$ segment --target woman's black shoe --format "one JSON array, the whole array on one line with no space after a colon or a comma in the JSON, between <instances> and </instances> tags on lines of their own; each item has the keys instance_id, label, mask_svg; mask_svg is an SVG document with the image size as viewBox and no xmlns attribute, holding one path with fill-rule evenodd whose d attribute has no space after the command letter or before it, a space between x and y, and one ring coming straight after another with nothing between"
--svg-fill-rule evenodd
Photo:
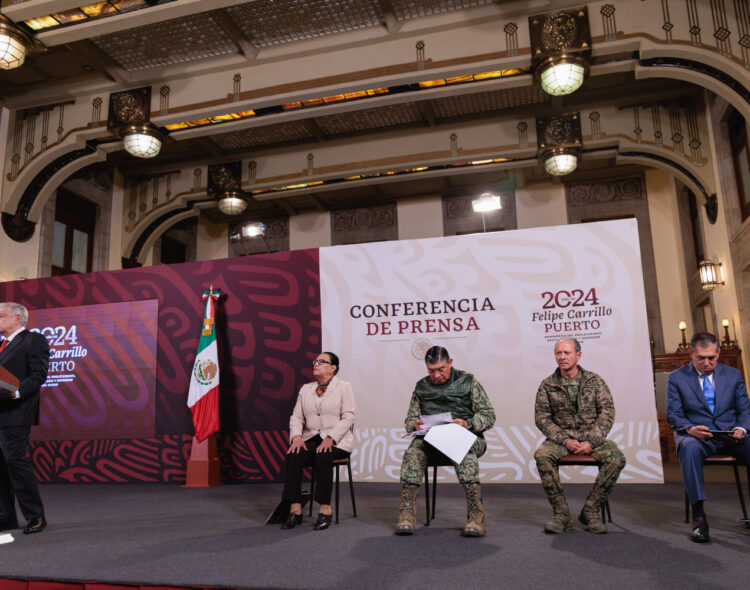
<instances>
[{"instance_id":1,"label":"woman's black shoe","mask_svg":"<svg viewBox=\"0 0 750 590\"><path fill-rule=\"evenodd\" d=\"M313 530L323 530L329 528L331 524L332 515L328 514L324 514L320 513L316 521L313 526Z\"/></svg>"},{"instance_id":2,"label":"woman's black shoe","mask_svg":"<svg viewBox=\"0 0 750 590\"><path fill-rule=\"evenodd\" d=\"M287 518L280 528L285 529L291 529L298 525L302 525L302 514L296 514L290 512Z\"/></svg>"}]
</instances>

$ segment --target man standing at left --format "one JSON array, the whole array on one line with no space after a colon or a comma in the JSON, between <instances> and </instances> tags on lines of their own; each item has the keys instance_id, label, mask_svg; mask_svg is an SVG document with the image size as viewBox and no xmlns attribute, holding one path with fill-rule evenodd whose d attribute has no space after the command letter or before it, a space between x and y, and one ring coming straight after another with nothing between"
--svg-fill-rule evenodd
<instances>
[{"instance_id":1,"label":"man standing at left","mask_svg":"<svg viewBox=\"0 0 750 590\"><path fill-rule=\"evenodd\" d=\"M40 334L27 330L28 310L19 303L0 303L0 333L4 338L0 344L0 365L15 376L19 381L18 390L5 395L0 401L0 531L18 528L15 506L16 497L27 524L24 530L25 534L41 532L46 526L43 506L29 453L29 438L32 425L38 424L39 416L40 389L47 377L49 354L49 346L45 337Z\"/></svg>"}]
</instances>

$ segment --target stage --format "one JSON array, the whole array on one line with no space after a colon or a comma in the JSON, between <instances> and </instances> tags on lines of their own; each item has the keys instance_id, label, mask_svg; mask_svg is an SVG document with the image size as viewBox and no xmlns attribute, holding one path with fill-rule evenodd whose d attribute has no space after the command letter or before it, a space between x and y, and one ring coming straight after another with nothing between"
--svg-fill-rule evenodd
<instances>
[{"instance_id":1,"label":"stage","mask_svg":"<svg viewBox=\"0 0 750 590\"><path fill-rule=\"evenodd\" d=\"M208 489L188 489L166 484L62 484L41 486L50 526L41 534L25 535L13 530L14 542L0 546L0 577L139 584L165 584L241 588L547 588L579 590L589 588L734 588L746 585L750 530L736 520L741 512L733 483L707 483L707 509L713 542L704 546L692 543L687 537L681 484L618 484L611 498L612 522L609 535L590 535L579 526L563 535L545 535L541 528L551 512L538 484L489 484L484 486L488 533L483 539L469 539L459 536L465 520L465 503L458 483L438 483L437 515L430 527L425 527L423 493L418 498L418 528L413 538L392 535L399 500L397 484L355 483L359 517L353 519L346 486L342 488L340 524L316 533L307 515L301 528L286 530L263 523L277 502L281 488L279 484L229 485ZM571 511L579 512L589 485L568 485Z\"/></svg>"}]
</instances>

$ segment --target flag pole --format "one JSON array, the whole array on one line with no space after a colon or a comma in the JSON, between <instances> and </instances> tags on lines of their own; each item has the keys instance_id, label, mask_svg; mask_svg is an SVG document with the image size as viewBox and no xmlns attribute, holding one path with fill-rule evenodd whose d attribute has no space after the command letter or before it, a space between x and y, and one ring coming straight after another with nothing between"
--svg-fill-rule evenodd
<instances>
[{"instance_id":1,"label":"flag pole","mask_svg":"<svg viewBox=\"0 0 750 590\"><path fill-rule=\"evenodd\" d=\"M221 485L220 464L215 433L218 429L218 357L216 343L215 320L215 304L221 295L219 290L214 291L212 284L202 297L206 302L198 352L191 377L191 390L189 394L188 404L193 412L197 436L193 436L190 454L187 464L185 487L191 488L202 487L211 487ZM214 406L213 411L216 411L215 422L208 420L212 425L206 432L202 423L206 420L206 410L202 408L200 414L201 418L196 417L195 407L190 404L194 396L200 398L206 394L206 389L215 396L210 401ZM201 431L197 428L200 420Z\"/></svg>"}]
</instances>

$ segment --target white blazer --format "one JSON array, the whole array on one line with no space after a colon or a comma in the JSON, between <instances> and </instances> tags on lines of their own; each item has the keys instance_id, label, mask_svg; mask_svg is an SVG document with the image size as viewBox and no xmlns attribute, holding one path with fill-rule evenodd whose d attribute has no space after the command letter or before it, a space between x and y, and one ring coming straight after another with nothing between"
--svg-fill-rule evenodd
<instances>
[{"instance_id":1,"label":"white blazer","mask_svg":"<svg viewBox=\"0 0 750 590\"><path fill-rule=\"evenodd\" d=\"M290 421L290 444L292 438L300 434L305 441L319 434L323 438L330 435L338 449L351 453L353 446L353 436L351 429L355 420L355 403L351 384L334 376L331 380L325 392L321 397L316 394L317 382L307 383L301 387Z\"/></svg>"}]
</instances>

